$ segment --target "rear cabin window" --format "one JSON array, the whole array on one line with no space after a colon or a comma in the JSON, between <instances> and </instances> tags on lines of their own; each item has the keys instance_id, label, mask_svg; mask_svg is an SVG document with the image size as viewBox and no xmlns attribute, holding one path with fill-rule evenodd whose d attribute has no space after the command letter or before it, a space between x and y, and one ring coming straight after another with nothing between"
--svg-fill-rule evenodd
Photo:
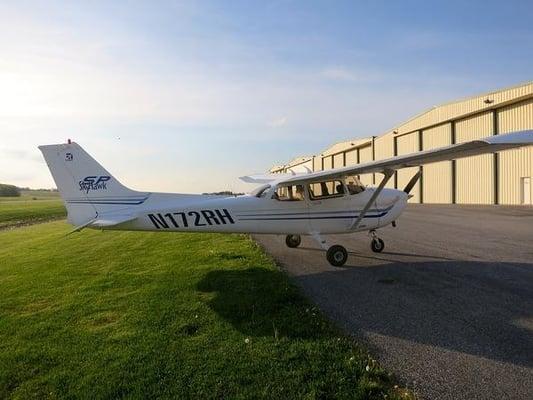
<instances>
[{"instance_id":1,"label":"rear cabin window","mask_svg":"<svg viewBox=\"0 0 533 400\"><path fill-rule=\"evenodd\" d=\"M302 185L293 185L291 186L286 186L278 187L274 193L272 198L279 201L304 201L304 189Z\"/></svg>"},{"instance_id":2,"label":"rear cabin window","mask_svg":"<svg viewBox=\"0 0 533 400\"><path fill-rule=\"evenodd\" d=\"M317 199L338 197L342 197L345 193L345 189L343 183L340 181L336 180L334 181L328 181L310 184L309 189L310 198L315 200Z\"/></svg>"}]
</instances>

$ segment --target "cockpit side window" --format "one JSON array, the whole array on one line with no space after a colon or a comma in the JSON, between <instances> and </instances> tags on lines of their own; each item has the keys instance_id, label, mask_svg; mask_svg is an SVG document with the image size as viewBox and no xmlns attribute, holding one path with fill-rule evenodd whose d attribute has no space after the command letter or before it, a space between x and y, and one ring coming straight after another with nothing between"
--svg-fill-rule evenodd
<instances>
[{"instance_id":1,"label":"cockpit side window","mask_svg":"<svg viewBox=\"0 0 533 400\"><path fill-rule=\"evenodd\" d=\"M310 184L308 187L309 189L310 198L313 200L328 198L341 197L345 194L345 188L343 182L339 180L333 181L327 181Z\"/></svg>"},{"instance_id":2,"label":"cockpit side window","mask_svg":"<svg viewBox=\"0 0 533 400\"><path fill-rule=\"evenodd\" d=\"M355 176L350 176L345 179L346 187L347 188L350 195L353 195L361 193L365 191L365 187L361 182L358 176L354 175Z\"/></svg>"},{"instance_id":3,"label":"cockpit side window","mask_svg":"<svg viewBox=\"0 0 533 400\"><path fill-rule=\"evenodd\" d=\"M281 186L277 188L272 197L274 199L280 201L304 201L304 189L302 185L293 185L291 186Z\"/></svg>"}]
</instances>

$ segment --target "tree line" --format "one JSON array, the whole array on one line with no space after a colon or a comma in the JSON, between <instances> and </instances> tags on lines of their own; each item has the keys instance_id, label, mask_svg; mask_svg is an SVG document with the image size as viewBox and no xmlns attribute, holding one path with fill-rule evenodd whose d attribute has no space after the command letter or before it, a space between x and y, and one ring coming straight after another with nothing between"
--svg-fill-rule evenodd
<instances>
[{"instance_id":1,"label":"tree line","mask_svg":"<svg viewBox=\"0 0 533 400\"><path fill-rule=\"evenodd\" d=\"M20 188L16 186L7 184L1 184L0 182L0 197L19 197L21 194Z\"/></svg>"}]
</instances>

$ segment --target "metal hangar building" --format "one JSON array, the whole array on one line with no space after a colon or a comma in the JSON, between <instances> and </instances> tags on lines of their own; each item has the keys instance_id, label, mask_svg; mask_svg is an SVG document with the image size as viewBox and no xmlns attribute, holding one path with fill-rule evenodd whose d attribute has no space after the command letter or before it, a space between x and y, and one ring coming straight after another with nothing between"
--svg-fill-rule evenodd
<instances>
[{"instance_id":1,"label":"metal hangar building","mask_svg":"<svg viewBox=\"0 0 533 400\"><path fill-rule=\"evenodd\" d=\"M412 118L382 135L356 139L334 144L319 155L298 157L286 164L273 167L270 171L274 173L317 171L372 161L486 137L520 130L533 129L533 82L524 84L445 104L432 108ZM390 187L403 188L418 169L422 169L422 177L412 192L412 203L529 205L533 205L533 147L477 156L464 159L435 163L420 167L400 169L386 186ZM374 185L381 179L373 174L361 175L361 181L368 185Z\"/></svg>"}]
</instances>

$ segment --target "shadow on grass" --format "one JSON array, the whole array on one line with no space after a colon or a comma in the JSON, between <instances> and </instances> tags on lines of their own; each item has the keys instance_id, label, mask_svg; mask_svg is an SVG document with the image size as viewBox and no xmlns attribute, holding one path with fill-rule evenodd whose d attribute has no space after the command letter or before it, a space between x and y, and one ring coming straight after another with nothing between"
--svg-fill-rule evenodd
<instances>
[{"instance_id":1,"label":"shadow on grass","mask_svg":"<svg viewBox=\"0 0 533 400\"><path fill-rule=\"evenodd\" d=\"M318 315L318 311L303 298L296 287L289 283L287 279L281 272L257 267L253 267L243 270L215 270L208 273L198 284L198 290L205 293L217 293L207 304L225 320L232 324L235 329L249 336L265 336L299 338L313 339L334 336L334 333L323 318Z\"/></svg>"}]
</instances>

